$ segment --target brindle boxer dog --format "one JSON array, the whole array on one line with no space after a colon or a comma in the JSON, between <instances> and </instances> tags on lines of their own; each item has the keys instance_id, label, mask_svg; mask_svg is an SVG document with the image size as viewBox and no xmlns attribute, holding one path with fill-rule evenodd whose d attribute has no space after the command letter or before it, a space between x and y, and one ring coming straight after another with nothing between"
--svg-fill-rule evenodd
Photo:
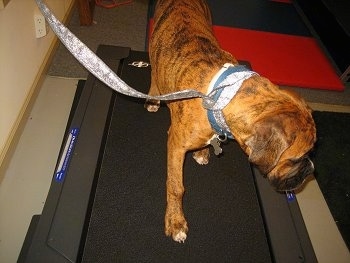
<instances>
[{"instance_id":1,"label":"brindle boxer dog","mask_svg":"<svg viewBox=\"0 0 350 263\"><path fill-rule=\"evenodd\" d=\"M281 90L267 79L256 74L243 81L237 93L222 111L228 126L235 139L249 158L268 179L273 187L278 191L282 191L294 189L301 185L305 178L313 173L314 167L307 154L314 147L316 129L309 107L302 99L286 91ZM154 17L154 29L150 42L149 54L152 67L151 84L149 95L158 95L191 88L206 93L212 79L225 63L237 64L237 60L229 53L221 49L212 31L210 12L205 0L159 0L156 6ZM183 177L183 165L186 152L194 150L193 157L200 164L207 164L209 156L208 143L215 133L212 128L207 116L207 112L202 105L202 99L193 99L174 101L167 103L171 114L171 125L168 131L167 154L167 205L165 217L165 233L178 242L184 242L187 236L188 228L182 206L182 200L184 192ZM148 111L158 111L159 101L147 101L145 106Z\"/></svg>"}]
</instances>

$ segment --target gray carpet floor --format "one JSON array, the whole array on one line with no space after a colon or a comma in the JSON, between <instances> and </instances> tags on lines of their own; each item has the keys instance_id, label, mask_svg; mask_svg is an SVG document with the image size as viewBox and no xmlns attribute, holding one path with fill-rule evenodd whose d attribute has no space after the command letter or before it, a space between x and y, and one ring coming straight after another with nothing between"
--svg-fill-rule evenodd
<instances>
[{"instance_id":1,"label":"gray carpet floor","mask_svg":"<svg viewBox=\"0 0 350 263\"><path fill-rule=\"evenodd\" d=\"M145 51L147 31L148 0L134 0L132 4L126 5L111 9L107 9L96 6L93 14L94 23L90 26L80 26L77 8L74 9L72 16L68 24L68 28L93 51L95 52L100 44L129 47L134 50L141 51ZM62 44L60 44L55 54L47 75L68 78L73 78L86 79L88 74L87 70L81 66ZM344 92L339 92L292 87L282 87L280 88L294 90L307 100L308 102L346 106L350 106L350 86L348 82Z\"/></svg>"},{"instance_id":2,"label":"gray carpet floor","mask_svg":"<svg viewBox=\"0 0 350 263\"><path fill-rule=\"evenodd\" d=\"M124 5L110 9L95 6L93 17L94 23L90 26L80 26L78 11L75 7L71 18L67 26L71 32L75 35L93 51L96 52L97 48L100 44L128 47L137 51L144 51L147 31L148 0L134 0L132 4ZM88 72L69 52L60 42L47 75L69 78L74 78L87 79Z\"/></svg>"}]
</instances>

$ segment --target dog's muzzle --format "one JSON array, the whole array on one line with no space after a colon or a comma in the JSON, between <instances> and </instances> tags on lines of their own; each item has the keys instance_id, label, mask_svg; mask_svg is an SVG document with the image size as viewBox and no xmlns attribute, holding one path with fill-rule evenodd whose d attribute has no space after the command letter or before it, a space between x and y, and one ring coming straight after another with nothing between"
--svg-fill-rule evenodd
<instances>
[{"instance_id":1,"label":"dog's muzzle","mask_svg":"<svg viewBox=\"0 0 350 263\"><path fill-rule=\"evenodd\" d=\"M306 157L301 160L297 162L292 165L289 171L286 175L282 177L271 176L270 175L269 180L272 186L278 191L287 191L294 190L301 186L305 180L309 175L313 174L314 170L314 165L312 161L307 157Z\"/></svg>"}]
</instances>

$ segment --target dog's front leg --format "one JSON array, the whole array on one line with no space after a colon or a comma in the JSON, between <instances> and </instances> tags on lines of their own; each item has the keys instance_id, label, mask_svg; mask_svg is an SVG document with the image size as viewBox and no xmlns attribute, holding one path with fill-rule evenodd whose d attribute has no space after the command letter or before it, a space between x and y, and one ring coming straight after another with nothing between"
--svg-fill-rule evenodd
<instances>
[{"instance_id":1,"label":"dog's front leg","mask_svg":"<svg viewBox=\"0 0 350 263\"><path fill-rule=\"evenodd\" d=\"M185 219L182 206L182 200L184 192L183 177L183 165L185 157L186 151L181 145L179 138L169 129L168 136L168 146L167 169L167 181L166 185L167 191L167 205L165 217L165 232L167 236L172 236L173 240L182 243L184 242L187 236L188 229L186 220Z\"/></svg>"}]
</instances>

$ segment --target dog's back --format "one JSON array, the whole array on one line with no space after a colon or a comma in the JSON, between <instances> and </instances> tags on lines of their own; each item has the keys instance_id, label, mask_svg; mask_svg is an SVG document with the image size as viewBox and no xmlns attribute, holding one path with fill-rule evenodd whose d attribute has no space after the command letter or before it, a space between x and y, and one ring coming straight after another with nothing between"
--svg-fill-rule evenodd
<instances>
[{"instance_id":1,"label":"dog's back","mask_svg":"<svg viewBox=\"0 0 350 263\"><path fill-rule=\"evenodd\" d=\"M164 93L187 88L193 88L198 89L207 87L207 76L212 77L211 71L216 72L223 64L229 62L236 63L235 59L228 53L221 49L212 31L211 17L209 8L204 0L159 0L156 6L154 17L154 26L150 44L150 57L152 68L160 93ZM158 77L163 75L165 78ZM200 76L197 72L201 72Z\"/></svg>"}]
</instances>

